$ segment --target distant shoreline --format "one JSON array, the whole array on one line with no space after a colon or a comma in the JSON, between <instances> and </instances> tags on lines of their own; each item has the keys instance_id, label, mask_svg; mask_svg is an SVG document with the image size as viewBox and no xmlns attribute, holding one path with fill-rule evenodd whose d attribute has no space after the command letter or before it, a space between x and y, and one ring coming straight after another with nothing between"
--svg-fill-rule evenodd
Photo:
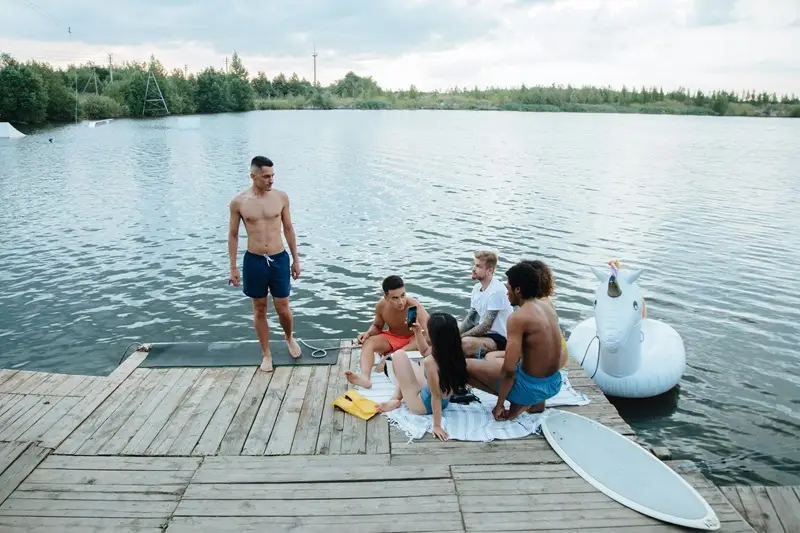
<instances>
[{"instance_id":1,"label":"distant shoreline","mask_svg":"<svg viewBox=\"0 0 800 533\"><path fill-rule=\"evenodd\" d=\"M66 71L35 61L21 62L0 52L0 117L13 125L65 124L85 120L173 115L211 114L257 110L322 110L345 109L368 110L441 110L594 113L800 118L800 97L753 90L704 92L682 88L664 91L663 87L621 87L541 85L506 88L478 88L454 87L443 91L423 92L412 84L405 90L382 89L371 76L360 76L351 71L327 86L281 73L269 80L263 71L252 77L235 52L229 69L221 70L210 67L197 74L178 69L168 72L154 56L147 62L127 62L121 65L100 66L91 64L71 67Z\"/></svg>"}]
</instances>

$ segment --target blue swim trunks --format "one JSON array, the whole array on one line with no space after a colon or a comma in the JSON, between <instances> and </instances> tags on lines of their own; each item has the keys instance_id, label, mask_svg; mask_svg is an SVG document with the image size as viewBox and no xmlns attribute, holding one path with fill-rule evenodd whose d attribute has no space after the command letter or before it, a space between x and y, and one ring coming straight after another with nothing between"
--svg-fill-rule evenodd
<instances>
[{"instance_id":1,"label":"blue swim trunks","mask_svg":"<svg viewBox=\"0 0 800 533\"><path fill-rule=\"evenodd\" d=\"M243 259L243 293L252 298L266 298L269 292L275 298L287 298L290 294L291 283L290 270L290 257L285 249L281 252L273 255L262 255L246 252Z\"/></svg>"},{"instance_id":2,"label":"blue swim trunks","mask_svg":"<svg viewBox=\"0 0 800 533\"><path fill-rule=\"evenodd\" d=\"M431 398L432 400L432 394L428 384L426 383L420 391L420 396L423 403L426 408L427 414L429 415L433 414L432 405ZM442 397L441 401L442 411L449 405L450 401L450 397Z\"/></svg>"},{"instance_id":3,"label":"blue swim trunks","mask_svg":"<svg viewBox=\"0 0 800 533\"><path fill-rule=\"evenodd\" d=\"M517 363L516 374L514 383L507 397L509 402L519 405L532 406L553 397L558 394L562 386L562 376L560 371L557 371L553 374L545 378L541 378L530 376L521 368L521 361ZM496 385L498 392L503 378L499 378Z\"/></svg>"}]
</instances>

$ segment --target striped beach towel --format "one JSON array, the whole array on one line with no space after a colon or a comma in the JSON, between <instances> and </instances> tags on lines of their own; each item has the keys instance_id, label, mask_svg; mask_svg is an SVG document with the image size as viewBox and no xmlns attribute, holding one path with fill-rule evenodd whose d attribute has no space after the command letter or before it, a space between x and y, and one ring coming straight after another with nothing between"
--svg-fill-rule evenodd
<instances>
[{"instance_id":1,"label":"striped beach towel","mask_svg":"<svg viewBox=\"0 0 800 533\"><path fill-rule=\"evenodd\" d=\"M539 432L543 414L532 414L524 413L512 421L495 421L491 413L497 401L497 396L473 388L472 393L480 399L480 403L474 401L469 404L457 404L451 402L443 412L443 427L452 440L487 442L497 440L522 438ZM381 415L387 417L390 423L403 431L412 440L421 438L432 431L432 415L417 415L410 411L403 401L400 408ZM562 388L558 395L546 401L546 408L561 406L578 406L590 403L589 397L574 389L569 382L567 369L562 369ZM371 376L372 389L356 388L362 395L376 402L388 401L393 394L395 385L385 373L373 372ZM510 407L507 400L506 407Z\"/></svg>"}]
</instances>

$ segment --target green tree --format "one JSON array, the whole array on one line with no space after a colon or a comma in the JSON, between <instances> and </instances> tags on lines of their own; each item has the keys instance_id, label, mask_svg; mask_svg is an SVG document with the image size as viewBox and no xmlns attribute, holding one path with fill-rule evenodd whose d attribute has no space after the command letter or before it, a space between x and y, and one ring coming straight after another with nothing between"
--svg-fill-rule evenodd
<instances>
[{"instance_id":1,"label":"green tree","mask_svg":"<svg viewBox=\"0 0 800 533\"><path fill-rule=\"evenodd\" d=\"M48 96L45 83L41 76L33 69L26 66L13 64L0 69L0 120L11 122L20 122L34 124L45 122L47 116Z\"/></svg>"}]
</instances>

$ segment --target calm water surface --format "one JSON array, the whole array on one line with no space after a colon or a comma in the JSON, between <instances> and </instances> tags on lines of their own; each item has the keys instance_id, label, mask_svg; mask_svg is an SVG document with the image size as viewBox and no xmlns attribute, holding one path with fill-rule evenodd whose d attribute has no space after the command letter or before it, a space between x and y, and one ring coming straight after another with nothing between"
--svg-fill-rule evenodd
<instances>
[{"instance_id":1,"label":"calm water surface","mask_svg":"<svg viewBox=\"0 0 800 533\"><path fill-rule=\"evenodd\" d=\"M229 199L249 185L248 162L257 153L276 161L276 186L290 193L303 271L293 290L297 334L305 339L354 336L368 325L383 276L398 272L427 307L462 314L469 299L471 252L491 246L501 253L501 272L519 258L543 258L557 273L557 306L565 330L590 315L595 279L588 268L618 257L624 265L646 269L639 281L648 299L648 316L668 322L682 335L687 348L687 370L678 391L654 402L620 402L623 415L645 441L668 445L678 457L697 460L717 482L800 484L800 357L800 279L800 183L800 120L470 112L285 111L116 122L96 129L74 124L0 144L0 367L93 374L110 373L130 342L253 340L250 301L228 284L226 237Z\"/></svg>"}]
</instances>

